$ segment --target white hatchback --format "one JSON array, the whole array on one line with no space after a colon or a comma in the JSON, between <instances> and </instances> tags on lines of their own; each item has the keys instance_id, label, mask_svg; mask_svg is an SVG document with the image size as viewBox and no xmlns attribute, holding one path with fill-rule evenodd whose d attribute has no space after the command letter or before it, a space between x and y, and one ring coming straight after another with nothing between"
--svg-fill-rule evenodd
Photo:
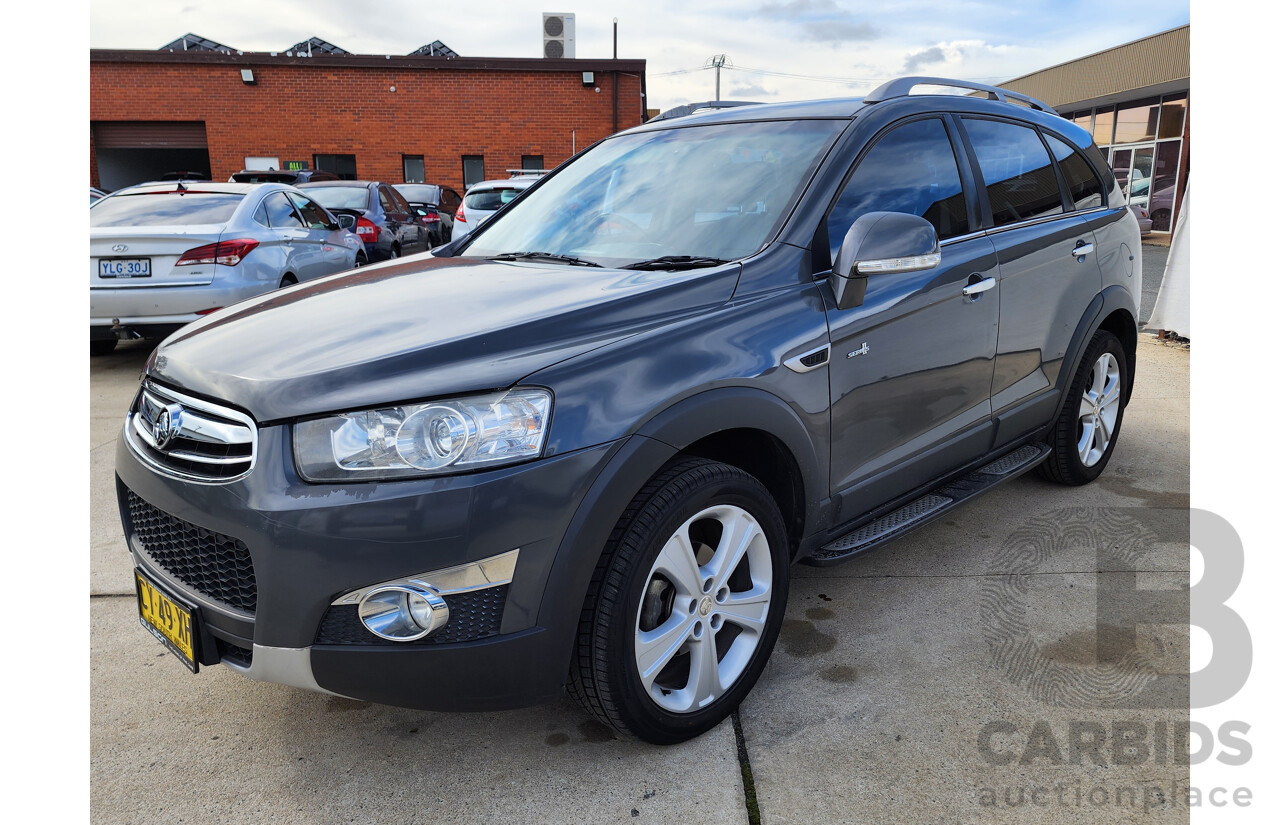
<instances>
[{"instance_id":1,"label":"white hatchback","mask_svg":"<svg viewBox=\"0 0 1280 825\"><path fill-rule=\"evenodd\" d=\"M531 185L539 180L542 175L522 175L507 179L484 181L476 184L466 191L462 204L455 215L452 240L456 240L469 234L482 223Z\"/></svg>"},{"instance_id":2,"label":"white hatchback","mask_svg":"<svg viewBox=\"0 0 1280 825\"><path fill-rule=\"evenodd\" d=\"M362 242L323 207L292 186L274 184L167 182L133 186L96 201L90 208L90 334L92 355L109 353L120 338L161 337L217 309L283 286L351 269L366 261Z\"/></svg>"}]
</instances>

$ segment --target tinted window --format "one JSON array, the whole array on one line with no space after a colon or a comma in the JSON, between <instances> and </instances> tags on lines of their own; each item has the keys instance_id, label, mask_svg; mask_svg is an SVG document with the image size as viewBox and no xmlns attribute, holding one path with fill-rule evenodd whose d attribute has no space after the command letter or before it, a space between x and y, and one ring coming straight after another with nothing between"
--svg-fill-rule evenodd
<instances>
[{"instance_id":1,"label":"tinted window","mask_svg":"<svg viewBox=\"0 0 1280 825\"><path fill-rule=\"evenodd\" d=\"M434 205L441 204L440 188L436 185L426 184L403 184L394 188L411 203L424 203Z\"/></svg>"},{"instance_id":2,"label":"tinted window","mask_svg":"<svg viewBox=\"0 0 1280 825\"><path fill-rule=\"evenodd\" d=\"M318 154L313 156L315 169L333 173L341 180L357 180L355 155L337 154Z\"/></svg>"},{"instance_id":3,"label":"tinted window","mask_svg":"<svg viewBox=\"0 0 1280 825\"><path fill-rule=\"evenodd\" d=\"M393 189L389 189L388 194L396 210L402 212L412 212L411 208L408 202L401 193Z\"/></svg>"},{"instance_id":4,"label":"tinted window","mask_svg":"<svg viewBox=\"0 0 1280 825\"><path fill-rule=\"evenodd\" d=\"M491 188L493 189L474 190L466 195L465 202L466 207L470 209L489 211L496 210L512 200L523 190L513 188Z\"/></svg>"},{"instance_id":5,"label":"tinted window","mask_svg":"<svg viewBox=\"0 0 1280 825\"><path fill-rule=\"evenodd\" d=\"M956 236L970 231L966 205L956 160L944 125L936 118L907 123L894 129L878 141L863 158L841 194L829 218L828 229L832 261L850 227L859 216L874 211L902 212L923 217L934 226L940 239Z\"/></svg>"},{"instance_id":6,"label":"tinted window","mask_svg":"<svg viewBox=\"0 0 1280 825\"><path fill-rule=\"evenodd\" d=\"M403 158L403 172L405 181L411 183L422 183L425 179L425 165L423 156L413 156L405 155Z\"/></svg>"},{"instance_id":7,"label":"tinted window","mask_svg":"<svg viewBox=\"0 0 1280 825\"><path fill-rule=\"evenodd\" d=\"M301 220L295 211L292 203L283 192L269 194L264 201L270 226L277 228L295 228L303 225Z\"/></svg>"},{"instance_id":8,"label":"tinted window","mask_svg":"<svg viewBox=\"0 0 1280 825\"><path fill-rule=\"evenodd\" d=\"M1074 209L1079 210L1097 207L1104 205L1104 189L1102 183L1084 158L1064 142L1051 135L1045 135L1067 183Z\"/></svg>"},{"instance_id":9,"label":"tinted window","mask_svg":"<svg viewBox=\"0 0 1280 825\"><path fill-rule=\"evenodd\" d=\"M467 155L463 155L462 160L464 187L469 188L485 179L484 162L483 156Z\"/></svg>"},{"instance_id":10,"label":"tinted window","mask_svg":"<svg viewBox=\"0 0 1280 825\"><path fill-rule=\"evenodd\" d=\"M1058 181L1047 151L1035 129L1010 123L966 118L964 124L973 146L986 187L994 222L998 226L1059 213L1063 211Z\"/></svg>"},{"instance_id":11,"label":"tinted window","mask_svg":"<svg viewBox=\"0 0 1280 825\"><path fill-rule=\"evenodd\" d=\"M327 229L331 220L324 210L312 201L296 194L290 193L290 197L298 208L298 212L301 216L303 223L308 225L312 229Z\"/></svg>"},{"instance_id":12,"label":"tinted window","mask_svg":"<svg viewBox=\"0 0 1280 825\"><path fill-rule=\"evenodd\" d=\"M308 187L305 191L307 195L329 209L351 209L363 211L368 208L369 190L363 186L324 186L320 187Z\"/></svg>"},{"instance_id":13,"label":"tinted window","mask_svg":"<svg viewBox=\"0 0 1280 825\"><path fill-rule=\"evenodd\" d=\"M266 210L265 202L260 202L256 208L253 217L254 221L265 227L269 227L270 225Z\"/></svg>"},{"instance_id":14,"label":"tinted window","mask_svg":"<svg viewBox=\"0 0 1280 825\"><path fill-rule=\"evenodd\" d=\"M189 192L184 194L170 193L119 195L104 199L90 210L90 226L151 226L224 224L229 220L243 200L243 194Z\"/></svg>"}]
</instances>

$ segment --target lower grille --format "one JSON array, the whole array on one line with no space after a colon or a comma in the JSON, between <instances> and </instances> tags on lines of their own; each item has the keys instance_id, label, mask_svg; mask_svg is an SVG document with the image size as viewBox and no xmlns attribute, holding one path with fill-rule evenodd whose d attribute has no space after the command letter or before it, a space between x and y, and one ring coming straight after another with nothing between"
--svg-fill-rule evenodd
<instances>
[{"instance_id":1,"label":"lower grille","mask_svg":"<svg viewBox=\"0 0 1280 825\"><path fill-rule=\"evenodd\" d=\"M381 638L369 632L360 621L356 604L331 606L325 615L314 642L323 645L395 645L400 646L446 644L473 641L497 635L500 627L508 589L507 584L473 591L450 594L443 597L449 608L449 621L444 627L430 636L414 642L397 642Z\"/></svg>"},{"instance_id":2,"label":"lower grille","mask_svg":"<svg viewBox=\"0 0 1280 825\"><path fill-rule=\"evenodd\" d=\"M220 639L215 639L215 646L221 662L235 665L246 669L251 667L253 654L251 649L247 649Z\"/></svg>"},{"instance_id":3,"label":"lower grille","mask_svg":"<svg viewBox=\"0 0 1280 825\"><path fill-rule=\"evenodd\" d=\"M178 581L195 591L232 608L252 614L256 609L256 580L252 561L247 546L240 540L196 526L168 514L149 504L131 491L126 490L130 525L141 549L152 562Z\"/></svg>"}]
</instances>

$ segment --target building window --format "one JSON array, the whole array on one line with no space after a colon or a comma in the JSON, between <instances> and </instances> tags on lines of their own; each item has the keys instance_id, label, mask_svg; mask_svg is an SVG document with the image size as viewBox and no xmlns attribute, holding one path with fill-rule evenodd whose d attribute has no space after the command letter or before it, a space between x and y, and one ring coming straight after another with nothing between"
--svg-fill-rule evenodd
<instances>
[{"instance_id":1,"label":"building window","mask_svg":"<svg viewBox=\"0 0 1280 825\"><path fill-rule=\"evenodd\" d=\"M543 164L545 158L541 155L522 155L521 170L530 170L539 171L545 168Z\"/></svg>"},{"instance_id":2,"label":"building window","mask_svg":"<svg viewBox=\"0 0 1280 825\"><path fill-rule=\"evenodd\" d=\"M424 156L418 155L403 155L403 174L405 183L425 183L425 169Z\"/></svg>"},{"instance_id":3,"label":"building window","mask_svg":"<svg viewBox=\"0 0 1280 825\"><path fill-rule=\"evenodd\" d=\"M1114 107L1097 108L1094 123L1093 135L1095 143L1099 146L1109 146L1112 142L1112 135L1115 116Z\"/></svg>"},{"instance_id":4,"label":"building window","mask_svg":"<svg viewBox=\"0 0 1280 825\"><path fill-rule=\"evenodd\" d=\"M358 180L356 169L356 156L352 154L315 154L313 157L315 169L331 172L337 175L341 180Z\"/></svg>"},{"instance_id":5,"label":"building window","mask_svg":"<svg viewBox=\"0 0 1280 825\"><path fill-rule=\"evenodd\" d=\"M243 170L278 170L282 168L278 157L258 156L248 156L244 158Z\"/></svg>"},{"instance_id":6,"label":"building window","mask_svg":"<svg viewBox=\"0 0 1280 825\"><path fill-rule=\"evenodd\" d=\"M1159 139L1179 138L1183 135L1187 103L1187 93L1165 96L1161 108L1159 135Z\"/></svg>"},{"instance_id":7,"label":"building window","mask_svg":"<svg viewBox=\"0 0 1280 825\"><path fill-rule=\"evenodd\" d=\"M1156 135L1157 123L1160 108L1158 99L1154 99L1119 105L1117 111L1114 144L1142 143L1153 141Z\"/></svg>"},{"instance_id":8,"label":"building window","mask_svg":"<svg viewBox=\"0 0 1280 825\"><path fill-rule=\"evenodd\" d=\"M485 180L484 159L483 155L464 155L462 158L462 165L464 188L469 188L474 185Z\"/></svg>"}]
</instances>

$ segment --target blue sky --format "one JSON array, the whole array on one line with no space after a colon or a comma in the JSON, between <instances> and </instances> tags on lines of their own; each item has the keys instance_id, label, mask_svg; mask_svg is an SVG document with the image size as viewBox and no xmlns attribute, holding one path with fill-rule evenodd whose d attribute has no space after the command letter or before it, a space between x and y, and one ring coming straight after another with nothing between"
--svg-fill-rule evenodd
<instances>
[{"instance_id":1,"label":"blue sky","mask_svg":"<svg viewBox=\"0 0 1280 825\"><path fill-rule=\"evenodd\" d=\"M726 54L734 67L721 73L722 98L777 100L860 95L887 78L911 72L997 82L1186 23L1191 19L1188 0L1167 4L1121 0L1023 0L1016 5L992 0L903 0L891 3L857 3L846 0L718 0L697 3L662 0L573 3L474 0L470 2L427 3L422 0L381 0L370 4L340 0L94 0L90 4L90 47L154 49L190 31L245 51L281 51L313 34L357 53L403 54L438 38L464 56L533 57L540 55L542 11L574 12L577 17L577 57L610 57L612 18L619 18L619 56L648 60L649 106L658 109L714 96L714 72L701 68L713 54Z\"/></svg>"}]
</instances>

